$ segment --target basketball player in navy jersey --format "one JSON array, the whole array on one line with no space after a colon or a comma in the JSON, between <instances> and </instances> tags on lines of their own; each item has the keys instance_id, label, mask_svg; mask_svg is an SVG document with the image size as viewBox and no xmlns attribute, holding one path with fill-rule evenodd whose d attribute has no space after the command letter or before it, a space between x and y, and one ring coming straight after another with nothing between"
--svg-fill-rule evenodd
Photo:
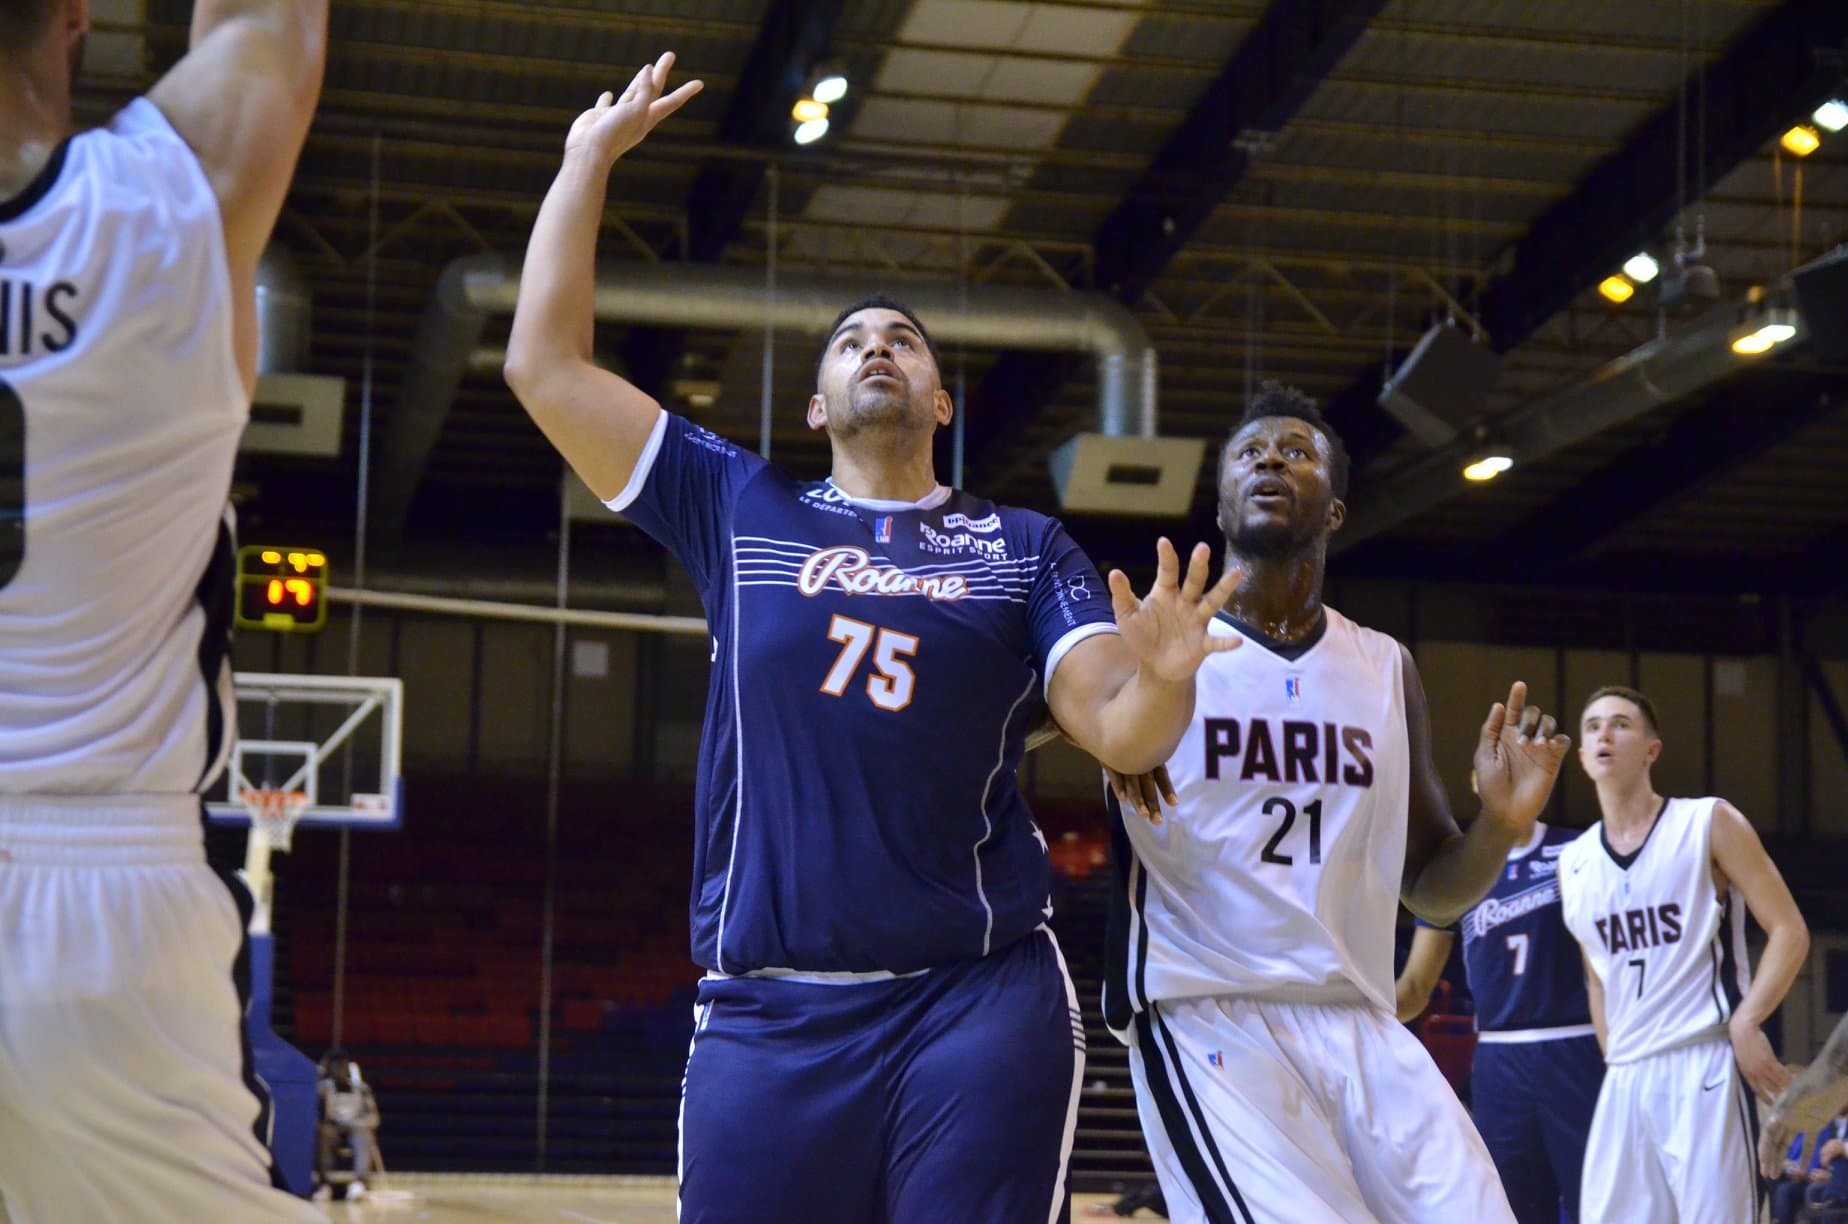
<instances>
[{"instance_id":1,"label":"basketball player in navy jersey","mask_svg":"<svg viewBox=\"0 0 1848 1224\"><path fill-rule=\"evenodd\" d=\"M1185 573L1165 540L1155 590L1138 601L1120 572L1105 583L1055 520L942 487L932 471L931 437L953 414L924 325L894 301L849 306L828 334L806 419L831 440L832 478L808 484L677 416L591 361L593 254L612 163L698 90L694 83L664 95L671 55L578 118L531 238L508 350L508 383L590 488L673 551L700 587L713 637L713 668L699 770L692 922L694 959L705 967L682 1101L680 1204L682 1220L1011 1224L1062 1217L1083 1061L1081 1013L1049 928L1049 858L1014 781L1027 733L1047 706L1074 740L1119 769L1149 770L1173 749L1191 714L1195 672L1216 643L1207 628L1232 583L1206 590L1210 550L1200 545Z\"/></svg>"},{"instance_id":2,"label":"basketball player in navy jersey","mask_svg":"<svg viewBox=\"0 0 1848 1224\"><path fill-rule=\"evenodd\" d=\"M228 499L235 450L248 416L257 360L255 270L280 209L320 91L327 0L199 0L187 55L100 129L72 135L71 91L90 17L87 0L0 0L0 1192L14 1223L147 1220L278 1221L322 1218L277 1187L268 1147L269 1104L244 1047L247 892L205 865L200 793L221 771L235 722L228 657L232 562Z\"/></svg>"},{"instance_id":3,"label":"basketball player in navy jersey","mask_svg":"<svg viewBox=\"0 0 1848 1224\"><path fill-rule=\"evenodd\" d=\"M1419 918L1411 953L1399 979L1399 1016L1403 1021L1422 1012L1461 929L1465 972L1476 1007L1477 1041L1471 1075L1472 1112L1519 1224L1577 1224L1583 1155L1605 1065L1591 1020L1579 952L1560 915L1557 857L1579 832L1539 822L1528 840L1514 849L1486 897L1468 910L1454 927L1437 927Z\"/></svg>"},{"instance_id":4,"label":"basketball player in navy jersey","mask_svg":"<svg viewBox=\"0 0 1848 1224\"><path fill-rule=\"evenodd\" d=\"M1161 780L1111 778L1119 801L1115 856L1121 885L1112 921L1105 1017L1129 1041L1140 1116L1173 1219L1210 1222L1503 1221L1513 1218L1483 1142L1423 1047L1394 1019L1392 961L1396 904L1440 923L1453 920L1486 892L1514 848L1528 840L1569 745L1518 684L1488 714L1475 753L1483 810L1466 834L1458 829L1432 761L1426 705L1414 661L1402 645L1322 605L1326 545L1345 518L1346 456L1339 438L1306 395L1266 383L1230 435L1220 468L1220 523L1238 585L1211 631L1247 645L1235 654L1210 656L1198 675L1195 718L1167 767L1169 813L1159 821L1120 814L1148 808Z\"/></svg>"},{"instance_id":5,"label":"basketball player in navy jersey","mask_svg":"<svg viewBox=\"0 0 1848 1224\"><path fill-rule=\"evenodd\" d=\"M1592 1013L1607 1063L1583 1167L1582 1209L1588 1218L1655 1224L1724 1224L1756 1217L1759 1205L1757 1101L1769 1105L1789 1083L1790 1073L1777 1059L1761 1026L1780 1004L1808 954L1808 928L1779 871L1743 813L1722 798L1665 798L1653 790L1651 768L1663 749L1653 702L1632 687L1607 686L1592 693L1581 716L1580 763L1596 786L1602 818L1561 853L1559 874L1563 919L1582 949ZM1747 959L1744 923L1748 910L1768 936L1755 974Z\"/></svg>"}]
</instances>

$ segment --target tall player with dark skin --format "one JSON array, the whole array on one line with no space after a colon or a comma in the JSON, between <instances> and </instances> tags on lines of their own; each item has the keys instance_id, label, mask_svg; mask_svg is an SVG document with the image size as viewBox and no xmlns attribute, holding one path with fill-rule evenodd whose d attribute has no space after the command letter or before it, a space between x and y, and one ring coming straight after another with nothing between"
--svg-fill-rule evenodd
<instances>
[{"instance_id":1,"label":"tall player with dark skin","mask_svg":"<svg viewBox=\"0 0 1848 1224\"><path fill-rule=\"evenodd\" d=\"M1224 612L1281 644L1302 643L1324 622L1322 598L1329 541L1344 522L1348 460L1343 448L1316 424L1297 416L1272 415L1249 421L1230 438L1221 463L1219 525L1227 540L1226 566L1241 575ZM1507 701L1491 706L1474 757L1483 812L1466 833L1459 829L1432 758L1426 697L1411 652L1403 649L1403 677L1413 770L1402 899L1411 912L1440 925L1452 922L1490 887L1513 847L1528 837L1570 744L1553 717L1528 704L1525 683L1513 683ZM1176 803L1164 769L1132 778L1111 771L1111 785L1125 808L1159 823L1161 799Z\"/></svg>"}]
</instances>

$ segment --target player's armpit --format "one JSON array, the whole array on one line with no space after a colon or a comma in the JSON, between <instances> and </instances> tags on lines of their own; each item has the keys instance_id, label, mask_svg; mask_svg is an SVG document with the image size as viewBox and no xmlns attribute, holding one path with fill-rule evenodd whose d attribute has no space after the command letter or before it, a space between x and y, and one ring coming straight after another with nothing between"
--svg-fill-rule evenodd
<instances>
[{"instance_id":1,"label":"player's armpit","mask_svg":"<svg viewBox=\"0 0 1848 1224\"><path fill-rule=\"evenodd\" d=\"M221 202L231 262L255 267L278 215L318 100L325 60L329 0L196 0L189 52L151 89L148 95L192 148Z\"/></svg>"},{"instance_id":2,"label":"player's armpit","mask_svg":"<svg viewBox=\"0 0 1848 1224\"><path fill-rule=\"evenodd\" d=\"M217 199L222 219L233 302L236 357L247 388L255 384L257 345L255 310L256 269L280 212L320 94L325 60L328 0L196 0L190 50L147 94L193 151Z\"/></svg>"}]
</instances>

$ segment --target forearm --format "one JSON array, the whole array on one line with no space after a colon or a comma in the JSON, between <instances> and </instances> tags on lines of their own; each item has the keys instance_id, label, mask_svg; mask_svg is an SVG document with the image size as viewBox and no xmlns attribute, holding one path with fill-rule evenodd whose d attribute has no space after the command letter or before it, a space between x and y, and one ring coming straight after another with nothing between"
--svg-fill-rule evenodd
<instances>
[{"instance_id":1,"label":"forearm","mask_svg":"<svg viewBox=\"0 0 1848 1224\"><path fill-rule=\"evenodd\" d=\"M1181 741L1193 714L1195 690L1193 677L1180 682L1161 681L1146 669L1139 666L1098 712L1096 742L1085 746L1105 765L1126 775L1144 774L1167 762Z\"/></svg>"},{"instance_id":2,"label":"forearm","mask_svg":"<svg viewBox=\"0 0 1848 1224\"><path fill-rule=\"evenodd\" d=\"M1409 910L1434 925L1449 925L1486 894L1503 867L1517 840L1517 833L1484 811L1465 832L1452 835L1438 844L1406 891L1403 900Z\"/></svg>"},{"instance_id":3,"label":"forearm","mask_svg":"<svg viewBox=\"0 0 1848 1224\"><path fill-rule=\"evenodd\" d=\"M231 21L243 21L269 29L286 40L285 45L293 48L304 62L320 63L324 57L330 0L195 0L189 34L189 49L196 49L204 39Z\"/></svg>"},{"instance_id":4,"label":"forearm","mask_svg":"<svg viewBox=\"0 0 1848 1224\"><path fill-rule=\"evenodd\" d=\"M513 385L542 378L549 367L560 361L591 362L594 342L595 254L611 167L568 153L538 212L525 257L508 347L508 378Z\"/></svg>"},{"instance_id":5,"label":"forearm","mask_svg":"<svg viewBox=\"0 0 1848 1224\"><path fill-rule=\"evenodd\" d=\"M1768 931L1765 949L1753 973L1751 988L1735 1011L1734 1021L1758 1027L1778 1008L1808 955L1809 941L1807 929L1799 916L1778 924Z\"/></svg>"}]
</instances>

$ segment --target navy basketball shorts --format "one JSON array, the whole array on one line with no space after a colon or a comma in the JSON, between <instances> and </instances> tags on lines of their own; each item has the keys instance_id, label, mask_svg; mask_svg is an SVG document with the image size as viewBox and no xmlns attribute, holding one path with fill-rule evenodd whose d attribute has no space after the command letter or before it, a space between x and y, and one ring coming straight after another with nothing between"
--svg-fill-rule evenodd
<instances>
[{"instance_id":1,"label":"navy basketball shorts","mask_svg":"<svg viewBox=\"0 0 1848 1224\"><path fill-rule=\"evenodd\" d=\"M1582 1171L1587 1141L1606 1065L1594 1034L1515 1042L1497 1041L1493 1033L1481 1035L1475 1052L1471 1086L1475 1121L1498 1171L1519 1224L1577 1224Z\"/></svg>"},{"instance_id":2,"label":"navy basketball shorts","mask_svg":"<svg viewBox=\"0 0 1848 1224\"><path fill-rule=\"evenodd\" d=\"M1068 1219L1067 1177L1083 1071L1083 1036L1075 992L1052 933L1043 928L986 958L903 978L835 983L769 978L708 978L701 984L684 1087L680 1131L680 1219L687 1224L800 1220L804 1224L1011 1224Z\"/></svg>"}]
</instances>

